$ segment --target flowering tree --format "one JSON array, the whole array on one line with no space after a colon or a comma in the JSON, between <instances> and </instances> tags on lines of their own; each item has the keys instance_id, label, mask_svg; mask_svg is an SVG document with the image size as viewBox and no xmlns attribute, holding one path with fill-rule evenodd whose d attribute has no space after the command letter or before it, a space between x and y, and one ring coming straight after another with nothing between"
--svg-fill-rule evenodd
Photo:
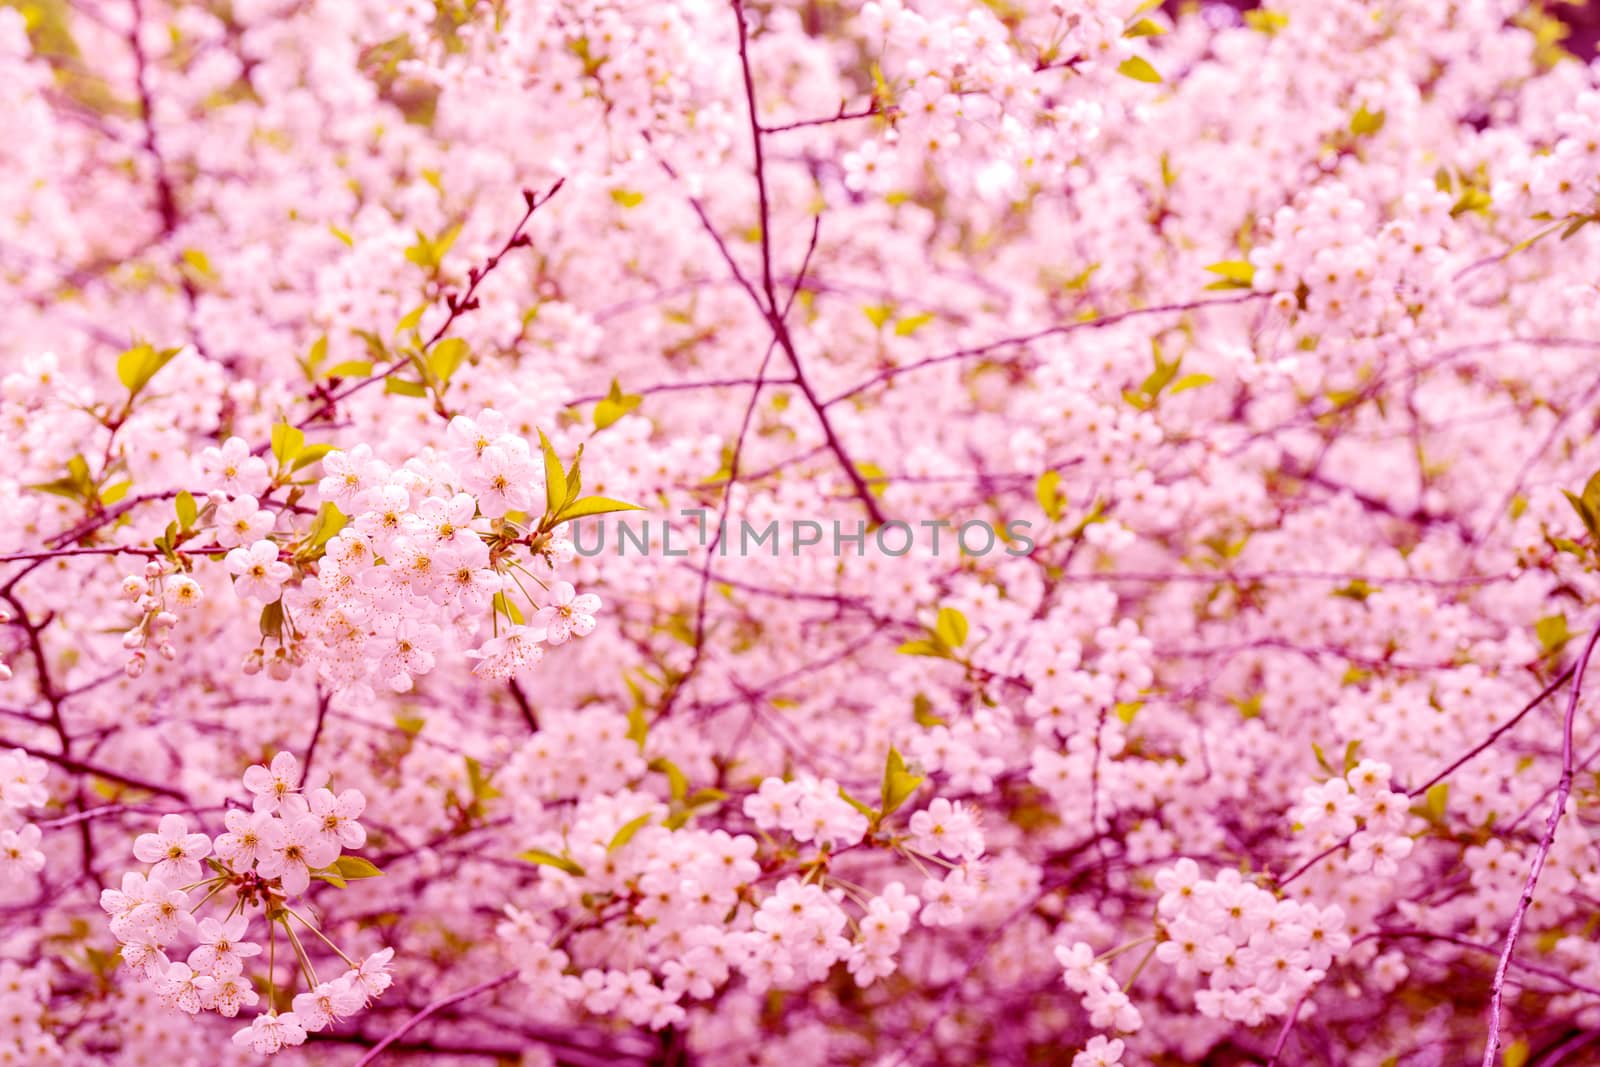
<instances>
[{"instance_id":1,"label":"flowering tree","mask_svg":"<svg viewBox=\"0 0 1600 1067\"><path fill-rule=\"evenodd\" d=\"M33 0L0 4L0 270L9 326L0 345L0 919L0 1064L563 1064L1576 1065L1600 1057L1599 704L1585 678L1600 616L1600 70L1563 52L1553 14L1518 0L1277 0L1250 12L1116 0L683 0Z\"/></svg>"}]
</instances>

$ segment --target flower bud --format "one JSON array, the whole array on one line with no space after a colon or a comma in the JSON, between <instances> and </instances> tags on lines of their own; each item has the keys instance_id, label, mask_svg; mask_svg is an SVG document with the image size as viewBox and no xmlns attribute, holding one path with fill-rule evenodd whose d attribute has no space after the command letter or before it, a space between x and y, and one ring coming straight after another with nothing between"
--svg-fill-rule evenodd
<instances>
[{"instance_id":1,"label":"flower bud","mask_svg":"<svg viewBox=\"0 0 1600 1067\"><path fill-rule=\"evenodd\" d=\"M122 640L122 646L128 650L135 650L143 648L146 642L146 637L142 628L136 627L126 632Z\"/></svg>"},{"instance_id":2,"label":"flower bud","mask_svg":"<svg viewBox=\"0 0 1600 1067\"><path fill-rule=\"evenodd\" d=\"M175 661L177 657L176 649L171 643L163 641L157 648L157 652L165 659L169 661Z\"/></svg>"},{"instance_id":3,"label":"flower bud","mask_svg":"<svg viewBox=\"0 0 1600 1067\"><path fill-rule=\"evenodd\" d=\"M146 664L146 658L142 652L136 652L126 663L124 669L128 678L136 679L143 674Z\"/></svg>"},{"instance_id":4,"label":"flower bud","mask_svg":"<svg viewBox=\"0 0 1600 1067\"><path fill-rule=\"evenodd\" d=\"M241 665L241 669L244 674L253 676L261 671L263 666L263 654L261 648L255 648L246 656Z\"/></svg>"}]
</instances>

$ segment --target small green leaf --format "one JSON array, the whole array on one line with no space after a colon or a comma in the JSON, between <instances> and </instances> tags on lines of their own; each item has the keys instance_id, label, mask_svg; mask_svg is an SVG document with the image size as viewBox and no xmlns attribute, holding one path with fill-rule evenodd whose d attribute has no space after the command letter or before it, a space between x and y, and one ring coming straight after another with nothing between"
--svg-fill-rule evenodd
<instances>
[{"instance_id":1,"label":"small green leaf","mask_svg":"<svg viewBox=\"0 0 1600 1067\"><path fill-rule=\"evenodd\" d=\"M902 643L896 650L902 654L943 658L950 658L950 649L938 642L926 639L915 639Z\"/></svg>"},{"instance_id":2,"label":"small green leaf","mask_svg":"<svg viewBox=\"0 0 1600 1067\"><path fill-rule=\"evenodd\" d=\"M471 353L470 348L466 342L458 338L445 338L433 347L427 358L427 364L430 371L440 382L447 383L456 371L469 357Z\"/></svg>"},{"instance_id":3,"label":"small green leaf","mask_svg":"<svg viewBox=\"0 0 1600 1067\"><path fill-rule=\"evenodd\" d=\"M385 378L385 393L418 398L426 398L428 394L426 387L419 383L395 377Z\"/></svg>"},{"instance_id":4,"label":"small green leaf","mask_svg":"<svg viewBox=\"0 0 1600 1067\"><path fill-rule=\"evenodd\" d=\"M365 378L371 374L374 366L373 362L369 360L351 360L342 362L329 369L326 373L326 378Z\"/></svg>"},{"instance_id":5,"label":"small green leaf","mask_svg":"<svg viewBox=\"0 0 1600 1067\"><path fill-rule=\"evenodd\" d=\"M1348 775L1359 763L1359 752L1362 744L1358 738L1347 743L1344 755L1344 774Z\"/></svg>"},{"instance_id":6,"label":"small green leaf","mask_svg":"<svg viewBox=\"0 0 1600 1067\"><path fill-rule=\"evenodd\" d=\"M286 422L279 422L271 428L271 449L274 456L278 459L280 466L286 467L297 457L304 448L305 440L304 432Z\"/></svg>"},{"instance_id":7,"label":"small green leaf","mask_svg":"<svg viewBox=\"0 0 1600 1067\"><path fill-rule=\"evenodd\" d=\"M1061 474L1055 470L1047 470L1040 475L1035 487L1036 497L1042 509L1051 521L1057 521L1061 517L1063 502L1059 489Z\"/></svg>"},{"instance_id":8,"label":"small green leaf","mask_svg":"<svg viewBox=\"0 0 1600 1067\"><path fill-rule=\"evenodd\" d=\"M291 469L297 471L318 461L334 449L334 445L327 443L318 443L305 447L295 458Z\"/></svg>"},{"instance_id":9,"label":"small green leaf","mask_svg":"<svg viewBox=\"0 0 1600 1067\"><path fill-rule=\"evenodd\" d=\"M626 846L640 830L651 822L652 814L648 812L631 820L619 828L607 846L607 852L612 853Z\"/></svg>"},{"instance_id":10,"label":"small green leaf","mask_svg":"<svg viewBox=\"0 0 1600 1067\"><path fill-rule=\"evenodd\" d=\"M925 778L910 773L902 757L895 748L891 747L888 753L881 790L881 815L886 817L898 809L915 791Z\"/></svg>"},{"instance_id":11,"label":"small green leaf","mask_svg":"<svg viewBox=\"0 0 1600 1067\"><path fill-rule=\"evenodd\" d=\"M624 208L633 208L644 202L645 193L622 189L612 189L610 195L613 201Z\"/></svg>"},{"instance_id":12,"label":"small green leaf","mask_svg":"<svg viewBox=\"0 0 1600 1067\"><path fill-rule=\"evenodd\" d=\"M1244 12L1244 19L1247 26L1251 29L1269 36L1277 34L1289 24L1289 17L1287 13L1275 10L1259 9Z\"/></svg>"},{"instance_id":13,"label":"small green leaf","mask_svg":"<svg viewBox=\"0 0 1600 1067\"><path fill-rule=\"evenodd\" d=\"M673 800L682 801L687 794L688 788L688 779L681 769L669 760L659 756L648 764L650 770L666 775L669 785L670 796Z\"/></svg>"},{"instance_id":14,"label":"small green leaf","mask_svg":"<svg viewBox=\"0 0 1600 1067\"><path fill-rule=\"evenodd\" d=\"M936 316L933 312L923 312L902 318L897 321L893 333L898 337L912 337L921 327L935 320Z\"/></svg>"},{"instance_id":15,"label":"small green leaf","mask_svg":"<svg viewBox=\"0 0 1600 1067\"><path fill-rule=\"evenodd\" d=\"M1209 272L1220 275L1223 281L1211 284L1208 288L1234 288L1247 289L1252 287L1255 270L1254 265L1242 259L1232 261L1224 261L1208 265L1205 269Z\"/></svg>"},{"instance_id":16,"label":"small green leaf","mask_svg":"<svg viewBox=\"0 0 1600 1067\"><path fill-rule=\"evenodd\" d=\"M414 308L405 315L397 324L394 331L397 335L407 330L415 329L420 324L421 320L431 305L427 302Z\"/></svg>"},{"instance_id":17,"label":"small green leaf","mask_svg":"<svg viewBox=\"0 0 1600 1067\"><path fill-rule=\"evenodd\" d=\"M593 420L596 431L604 430L639 407L643 399L641 395L628 395L622 391L619 381L613 378L607 396L598 403L594 411Z\"/></svg>"},{"instance_id":18,"label":"small green leaf","mask_svg":"<svg viewBox=\"0 0 1600 1067\"><path fill-rule=\"evenodd\" d=\"M331 502L323 502L307 534L306 547L313 549L321 548L338 533L348 523L348 518Z\"/></svg>"},{"instance_id":19,"label":"small green leaf","mask_svg":"<svg viewBox=\"0 0 1600 1067\"><path fill-rule=\"evenodd\" d=\"M531 863L555 868L576 877L583 877L586 873L584 868L569 858L539 849L530 849L517 854L515 858Z\"/></svg>"},{"instance_id":20,"label":"small green leaf","mask_svg":"<svg viewBox=\"0 0 1600 1067\"><path fill-rule=\"evenodd\" d=\"M1381 130L1387 120L1385 111L1371 112L1362 104L1352 117L1349 123L1349 130L1352 135L1359 137L1372 135Z\"/></svg>"},{"instance_id":21,"label":"small green leaf","mask_svg":"<svg viewBox=\"0 0 1600 1067\"><path fill-rule=\"evenodd\" d=\"M1535 625L1536 635L1547 654L1556 652L1566 644L1571 638L1565 614L1558 613L1540 619Z\"/></svg>"},{"instance_id":22,"label":"small green leaf","mask_svg":"<svg viewBox=\"0 0 1600 1067\"><path fill-rule=\"evenodd\" d=\"M493 598L493 609L508 619L514 625L522 625L525 621L525 617L516 603L508 599L504 592L496 592Z\"/></svg>"},{"instance_id":23,"label":"small green leaf","mask_svg":"<svg viewBox=\"0 0 1600 1067\"><path fill-rule=\"evenodd\" d=\"M1520 1038L1506 1045L1502 1055L1502 1067L1525 1067L1530 1057L1530 1049L1527 1041Z\"/></svg>"},{"instance_id":24,"label":"small green leaf","mask_svg":"<svg viewBox=\"0 0 1600 1067\"><path fill-rule=\"evenodd\" d=\"M1129 38L1135 38L1161 35L1167 33L1166 29L1148 18L1140 18L1124 31L1123 36Z\"/></svg>"},{"instance_id":25,"label":"small green leaf","mask_svg":"<svg viewBox=\"0 0 1600 1067\"><path fill-rule=\"evenodd\" d=\"M876 329L881 330L894 315L894 309L891 305L881 304L874 304L863 306L863 312Z\"/></svg>"},{"instance_id":26,"label":"small green leaf","mask_svg":"<svg viewBox=\"0 0 1600 1067\"><path fill-rule=\"evenodd\" d=\"M1215 381L1213 376L1203 373L1193 373L1182 377L1173 382L1168 391L1168 395L1175 395L1188 390L1202 387Z\"/></svg>"},{"instance_id":27,"label":"small green leaf","mask_svg":"<svg viewBox=\"0 0 1600 1067\"><path fill-rule=\"evenodd\" d=\"M1113 712L1124 725L1131 725L1138 713L1144 705L1144 701L1126 701L1116 703L1113 708Z\"/></svg>"},{"instance_id":28,"label":"small green leaf","mask_svg":"<svg viewBox=\"0 0 1600 1067\"><path fill-rule=\"evenodd\" d=\"M958 648L965 644L969 630L968 623L965 617L959 610L947 607L939 609L934 630L936 635L944 644L953 649Z\"/></svg>"},{"instance_id":29,"label":"small green leaf","mask_svg":"<svg viewBox=\"0 0 1600 1067\"><path fill-rule=\"evenodd\" d=\"M1163 80L1159 72L1145 59L1139 56L1133 56L1126 60L1117 67L1118 73L1137 81L1148 83L1159 83Z\"/></svg>"},{"instance_id":30,"label":"small green leaf","mask_svg":"<svg viewBox=\"0 0 1600 1067\"><path fill-rule=\"evenodd\" d=\"M176 513L182 530L192 529L198 517L198 507L194 498L188 491L184 490L179 493L176 499Z\"/></svg>"},{"instance_id":31,"label":"small green leaf","mask_svg":"<svg viewBox=\"0 0 1600 1067\"><path fill-rule=\"evenodd\" d=\"M1433 822L1441 823L1445 820L1449 790L1449 782L1438 782L1428 788L1425 793L1425 808L1429 817Z\"/></svg>"},{"instance_id":32,"label":"small green leaf","mask_svg":"<svg viewBox=\"0 0 1600 1067\"><path fill-rule=\"evenodd\" d=\"M549 440L541 430L539 434L543 456L546 483L547 513L552 516L559 514L566 501L567 476Z\"/></svg>"},{"instance_id":33,"label":"small green leaf","mask_svg":"<svg viewBox=\"0 0 1600 1067\"><path fill-rule=\"evenodd\" d=\"M131 399L139 394L154 376L182 350L175 348L158 350L146 343L141 343L123 352L118 358L116 366L119 379L129 391Z\"/></svg>"},{"instance_id":34,"label":"small green leaf","mask_svg":"<svg viewBox=\"0 0 1600 1067\"><path fill-rule=\"evenodd\" d=\"M124 480L106 487L99 492L99 499L102 505L108 506L116 504L125 498L132 485L132 481Z\"/></svg>"},{"instance_id":35,"label":"small green leaf","mask_svg":"<svg viewBox=\"0 0 1600 1067\"><path fill-rule=\"evenodd\" d=\"M840 797L853 808L870 819L876 821L880 816L879 811L870 807L853 796L841 786L839 790Z\"/></svg>"},{"instance_id":36,"label":"small green leaf","mask_svg":"<svg viewBox=\"0 0 1600 1067\"><path fill-rule=\"evenodd\" d=\"M375 864L364 858L352 855L341 855L333 866L343 878L353 880L384 876L382 872Z\"/></svg>"}]
</instances>

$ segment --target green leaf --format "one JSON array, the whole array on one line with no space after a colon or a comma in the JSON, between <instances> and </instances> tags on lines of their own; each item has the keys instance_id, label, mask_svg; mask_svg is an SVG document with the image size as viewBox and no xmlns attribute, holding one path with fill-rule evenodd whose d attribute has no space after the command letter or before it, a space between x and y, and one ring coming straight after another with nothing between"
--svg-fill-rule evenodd
<instances>
[{"instance_id":1,"label":"green leaf","mask_svg":"<svg viewBox=\"0 0 1600 1067\"><path fill-rule=\"evenodd\" d=\"M623 393L618 380L613 378L607 396L598 403L594 412L593 419L596 432L604 430L639 407L643 399L642 395L628 395Z\"/></svg>"},{"instance_id":2,"label":"green leaf","mask_svg":"<svg viewBox=\"0 0 1600 1067\"><path fill-rule=\"evenodd\" d=\"M1232 261L1224 261L1208 265L1205 269L1209 272L1220 275L1223 281L1211 284L1208 288L1234 288L1247 289L1252 287L1255 270L1254 265L1242 259Z\"/></svg>"},{"instance_id":3,"label":"green leaf","mask_svg":"<svg viewBox=\"0 0 1600 1067\"><path fill-rule=\"evenodd\" d=\"M1134 38L1163 35L1167 32L1165 28L1147 18L1140 18L1124 31L1123 36L1127 38Z\"/></svg>"},{"instance_id":4,"label":"green leaf","mask_svg":"<svg viewBox=\"0 0 1600 1067\"><path fill-rule=\"evenodd\" d=\"M940 658L950 658L950 650L941 643L926 639L915 639L902 643L896 650L902 654Z\"/></svg>"},{"instance_id":5,"label":"green leaf","mask_svg":"<svg viewBox=\"0 0 1600 1067\"><path fill-rule=\"evenodd\" d=\"M1449 782L1438 782L1428 788L1425 793L1425 808L1430 819L1437 823L1442 823L1445 819L1449 790Z\"/></svg>"},{"instance_id":6,"label":"green leaf","mask_svg":"<svg viewBox=\"0 0 1600 1067\"><path fill-rule=\"evenodd\" d=\"M969 631L968 622L959 610L949 607L940 609L937 616L934 631L939 640L952 649L959 648L965 644Z\"/></svg>"},{"instance_id":7,"label":"green leaf","mask_svg":"<svg viewBox=\"0 0 1600 1067\"><path fill-rule=\"evenodd\" d=\"M1358 578L1332 591L1334 596L1363 602L1379 590L1364 579Z\"/></svg>"},{"instance_id":8,"label":"green leaf","mask_svg":"<svg viewBox=\"0 0 1600 1067\"><path fill-rule=\"evenodd\" d=\"M192 529L198 517L198 507L194 497L185 489L179 493L176 499L176 513L182 530Z\"/></svg>"},{"instance_id":9,"label":"green leaf","mask_svg":"<svg viewBox=\"0 0 1600 1067\"><path fill-rule=\"evenodd\" d=\"M1042 509L1051 521L1057 521L1061 517L1063 501L1059 489L1061 478L1060 472L1053 470L1047 470L1040 475L1035 487L1036 497Z\"/></svg>"},{"instance_id":10,"label":"green leaf","mask_svg":"<svg viewBox=\"0 0 1600 1067\"><path fill-rule=\"evenodd\" d=\"M396 326L394 331L397 335L407 330L415 329L420 324L421 320L431 305L427 302L414 308L403 317Z\"/></svg>"},{"instance_id":11,"label":"green leaf","mask_svg":"<svg viewBox=\"0 0 1600 1067\"><path fill-rule=\"evenodd\" d=\"M574 458L571 465L566 474L566 484L564 501L569 502L577 502L582 483L581 474L581 463L583 448L581 444L577 454Z\"/></svg>"},{"instance_id":12,"label":"green leaf","mask_svg":"<svg viewBox=\"0 0 1600 1067\"><path fill-rule=\"evenodd\" d=\"M552 867L576 877L582 877L586 873L584 868L569 858L551 853L540 849L530 849L517 854L515 858L530 863Z\"/></svg>"},{"instance_id":13,"label":"green leaf","mask_svg":"<svg viewBox=\"0 0 1600 1067\"><path fill-rule=\"evenodd\" d=\"M935 320L936 316L933 312L923 312L902 318L897 321L893 333L898 337L912 337L921 327Z\"/></svg>"},{"instance_id":14,"label":"green leaf","mask_svg":"<svg viewBox=\"0 0 1600 1067\"><path fill-rule=\"evenodd\" d=\"M113 505L125 498L132 485L131 480L124 480L106 487L99 492L99 499L102 505L108 506Z\"/></svg>"},{"instance_id":15,"label":"green leaf","mask_svg":"<svg viewBox=\"0 0 1600 1067\"><path fill-rule=\"evenodd\" d=\"M1126 701L1116 703L1112 709L1118 719L1126 725L1131 725L1138 713L1144 705L1144 701Z\"/></svg>"},{"instance_id":16,"label":"green leaf","mask_svg":"<svg viewBox=\"0 0 1600 1067\"><path fill-rule=\"evenodd\" d=\"M903 759L896 749L891 747L888 754L881 790L881 815L886 817L898 809L915 791L925 778L909 773Z\"/></svg>"},{"instance_id":17,"label":"green leaf","mask_svg":"<svg viewBox=\"0 0 1600 1067\"><path fill-rule=\"evenodd\" d=\"M345 879L353 880L377 877L383 876L383 871L367 859L352 855L342 855L335 861L334 868Z\"/></svg>"},{"instance_id":18,"label":"green leaf","mask_svg":"<svg viewBox=\"0 0 1600 1067\"><path fill-rule=\"evenodd\" d=\"M541 430L539 435L543 456L546 483L547 513L552 516L559 514L566 501L567 476L549 440Z\"/></svg>"},{"instance_id":19,"label":"green leaf","mask_svg":"<svg viewBox=\"0 0 1600 1067\"><path fill-rule=\"evenodd\" d=\"M726 801L730 797L725 791L712 787L707 787L695 791L686 797L684 803L689 807L699 807Z\"/></svg>"},{"instance_id":20,"label":"green leaf","mask_svg":"<svg viewBox=\"0 0 1600 1067\"><path fill-rule=\"evenodd\" d=\"M453 245L461 229L461 224L455 224L437 238L429 238L418 229L416 242L405 250L405 258L410 262L432 273L440 267L445 256Z\"/></svg>"},{"instance_id":21,"label":"green leaf","mask_svg":"<svg viewBox=\"0 0 1600 1067\"><path fill-rule=\"evenodd\" d=\"M1502 1055L1502 1067L1525 1067L1530 1057L1530 1049L1527 1041L1520 1038L1506 1045Z\"/></svg>"},{"instance_id":22,"label":"green leaf","mask_svg":"<svg viewBox=\"0 0 1600 1067\"><path fill-rule=\"evenodd\" d=\"M327 443L318 443L306 447L296 456L291 469L297 471L318 461L334 449L334 445Z\"/></svg>"},{"instance_id":23,"label":"green leaf","mask_svg":"<svg viewBox=\"0 0 1600 1067\"><path fill-rule=\"evenodd\" d=\"M385 393L418 398L426 398L428 394L426 387L419 383L395 377L385 378Z\"/></svg>"},{"instance_id":24,"label":"green leaf","mask_svg":"<svg viewBox=\"0 0 1600 1067\"><path fill-rule=\"evenodd\" d=\"M588 518L594 515L609 515L613 512L642 512L643 507L624 501L614 501L608 496L587 496L579 501L574 501L562 508L562 514L555 516L555 522L561 523L570 522L575 518Z\"/></svg>"},{"instance_id":25,"label":"green leaf","mask_svg":"<svg viewBox=\"0 0 1600 1067\"><path fill-rule=\"evenodd\" d=\"M433 347L427 358L427 364L430 371L440 382L447 383L462 363L466 361L471 353L470 348L466 342L458 338L445 338Z\"/></svg>"},{"instance_id":26,"label":"green leaf","mask_svg":"<svg viewBox=\"0 0 1600 1067\"><path fill-rule=\"evenodd\" d=\"M622 189L611 189L610 195L614 202L625 208L633 208L644 202L645 193Z\"/></svg>"},{"instance_id":27,"label":"green leaf","mask_svg":"<svg viewBox=\"0 0 1600 1067\"><path fill-rule=\"evenodd\" d=\"M274 456L278 459L280 466L288 466L304 448L305 440L304 432L286 422L279 422L271 428L271 449Z\"/></svg>"},{"instance_id":28,"label":"green leaf","mask_svg":"<svg viewBox=\"0 0 1600 1067\"><path fill-rule=\"evenodd\" d=\"M873 304L862 307L863 312L876 329L881 330L893 316L895 310L892 305L880 304Z\"/></svg>"},{"instance_id":29,"label":"green leaf","mask_svg":"<svg viewBox=\"0 0 1600 1067\"><path fill-rule=\"evenodd\" d=\"M1571 638L1565 614L1558 613L1540 619L1535 625L1536 636L1547 653L1554 653L1564 646Z\"/></svg>"},{"instance_id":30,"label":"green leaf","mask_svg":"<svg viewBox=\"0 0 1600 1067\"><path fill-rule=\"evenodd\" d=\"M1143 57L1135 56L1126 60L1117 67L1118 73L1137 81L1148 83L1159 83L1163 80L1159 72Z\"/></svg>"},{"instance_id":31,"label":"green leaf","mask_svg":"<svg viewBox=\"0 0 1600 1067\"><path fill-rule=\"evenodd\" d=\"M841 786L839 790L840 797L856 810L866 816L871 820L876 821L880 816L879 811L870 807L853 796Z\"/></svg>"},{"instance_id":32,"label":"green leaf","mask_svg":"<svg viewBox=\"0 0 1600 1067\"><path fill-rule=\"evenodd\" d=\"M1347 743L1344 755L1344 774L1348 775L1359 763L1359 754L1361 742L1358 738Z\"/></svg>"},{"instance_id":33,"label":"green leaf","mask_svg":"<svg viewBox=\"0 0 1600 1067\"><path fill-rule=\"evenodd\" d=\"M626 846L640 830L651 822L652 814L648 812L635 818L622 826L615 834L607 846L607 852L612 853Z\"/></svg>"},{"instance_id":34,"label":"green leaf","mask_svg":"<svg viewBox=\"0 0 1600 1067\"><path fill-rule=\"evenodd\" d=\"M649 723L645 715L642 705L636 704L629 712L627 717L629 728L625 736L632 741L643 751L648 737ZM634 684L630 681L630 688Z\"/></svg>"},{"instance_id":35,"label":"green leaf","mask_svg":"<svg viewBox=\"0 0 1600 1067\"><path fill-rule=\"evenodd\" d=\"M1173 382L1167 395L1174 395L1188 390L1202 387L1215 381L1213 376L1203 373L1193 373L1182 377Z\"/></svg>"},{"instance_id":36,"label":"green leaf","mask_svg":"<svg viewBox=\"0 0 1600 1067\"><path fill-rule=\"evenodd\" d=\"M1352 117L1349 123L1349 130L1352 135L1359 137L1372 135L1381 130L1387 120L1385 111L1371 112L1362 104Z\"/></svg>"},{"instance_id":37,"label":"green leaf","mask_svg":"<svg viewBox=\"0 0 1600 1067\"><path fill-rule=\"evenodd\" d=\"M342 529L349 520L331 501L322 503L307 535L306 547L313 549L322 547Z\"/></svg>"},{"instance_id":38,"label":"green leaf","mask_svg":"<svg viewBox=\"0 0 1600 1067\"><path fill-rule=\"evenodd\" d=\"M139 394L154 376L182 350L177 348L158 350L146 343L141 343L123 352L118 358L116 366L119 379L129 391L131 399Z\"/></svg>"},{"instance_id":39,"label":"green leaf","mask_svg":"<svg viewBox=\"0 0 1600 1067\"><path fill-rule=\"evenodd\" d=\"M373 362L369 360L351 360L342 362L329 369L326 373L326 378L365 378L371 374L374 366Z\"/></svg>"},{"instance_id":40,"label":"green leaf","mask_svg":"<svg viewBox=\"0 0 1600 1067\"><path fill-rule=\"evenodd\" d=\"M318 375L320 366L327 356L328 342L326 335L322 335L314 342L303 362L309 378L315 379Z\"/></svg>"},{"instance_id":41,"label":"green leaf","mask_svg":"<svg viewBox=\"0 0 1600 1067\"><path fill-rule=\"evenodd\" d=\"M264 606L259 617L259 630L263 638L281 640L285 617L284 609L281 598Z\"/></svg>"},{"instance_id":42,"label":"green leaf","mask_svg":"<svg viewBox=\"0 0 1600 1067\"><path fill-rule=\"evenodd\" d=\"M647 765L650 770L666 775L668 781L671 798L676 801L682 801L687 794L688 788L688 779L681 769L669 760L659 756Z\"/></svg>"},{"instance_id":43,"label":"green leaf","mask_svg":"<svg viewBox=\"0 0 1600 1067\"><path fill-rule=\"evenodd\" d=\"M1277 34L1289 24L1289 17L1287 13L1281 11L1262 9L1246 11L1243 15L1247 26L1251 29L1269 36Z\"/></svg>"},{"instance_id":44,"label":"green leaf","mask_svg":"<svg viewBox=\"0 0 1600 1067\"><path fill-rule=\"evenodd\" d=\"M503 591L494 594L493 601L493 609L505 617L514 625L522 625L525 621L525 617L516 603L508 599Z\"/></svg>"}]
</instances>

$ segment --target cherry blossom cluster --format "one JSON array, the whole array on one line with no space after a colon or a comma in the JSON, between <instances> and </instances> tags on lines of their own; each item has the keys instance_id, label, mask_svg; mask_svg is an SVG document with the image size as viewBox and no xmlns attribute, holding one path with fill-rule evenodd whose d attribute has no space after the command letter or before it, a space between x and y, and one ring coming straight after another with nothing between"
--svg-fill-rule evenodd
<instances>
[{"instance_id":1,"label":"cherry blossom cluster","mask_svg":"<svg viewBox=\"0 0 1600 1067\"><path fill-rule=\"evenodd\" d=\"M345 868L339 863L342 850L361 848L367 833L359 821L366 800L358 789L335 794L325 786L303 791L300 764L292 754L280 751L268 765L251 765L242 778L253 797L251 809L229 808L222 817L227 831L215 836L191 831L183 815L164 814L156 831L139 835L133 842L133 858L151 865L147 873L128 872L117 889L104 889L99 899L129 972L152 985L162 1004L191 1016L209 1010L231 1019L262 999L244 969L261 964L262 944L248 937L251 927L264 922L271 944L265 980L268 1003L232 1041L257 1053L273 1053L360 1011L391 983L386 968L394 950L385 949L356 964L290 903L305 896L313 876L343 885L343 876L364 877L377 871L368 864ZM292 1010L279 1012L275 957L279 927L298 964L307 990L293 997ZM296 923L348 966L338 979L320 984ZM223 917L196 918L197 911L206 904L229 905ZM171 958L177 944L194 942L182 963Z\"/></svg>"}]
</instances>

